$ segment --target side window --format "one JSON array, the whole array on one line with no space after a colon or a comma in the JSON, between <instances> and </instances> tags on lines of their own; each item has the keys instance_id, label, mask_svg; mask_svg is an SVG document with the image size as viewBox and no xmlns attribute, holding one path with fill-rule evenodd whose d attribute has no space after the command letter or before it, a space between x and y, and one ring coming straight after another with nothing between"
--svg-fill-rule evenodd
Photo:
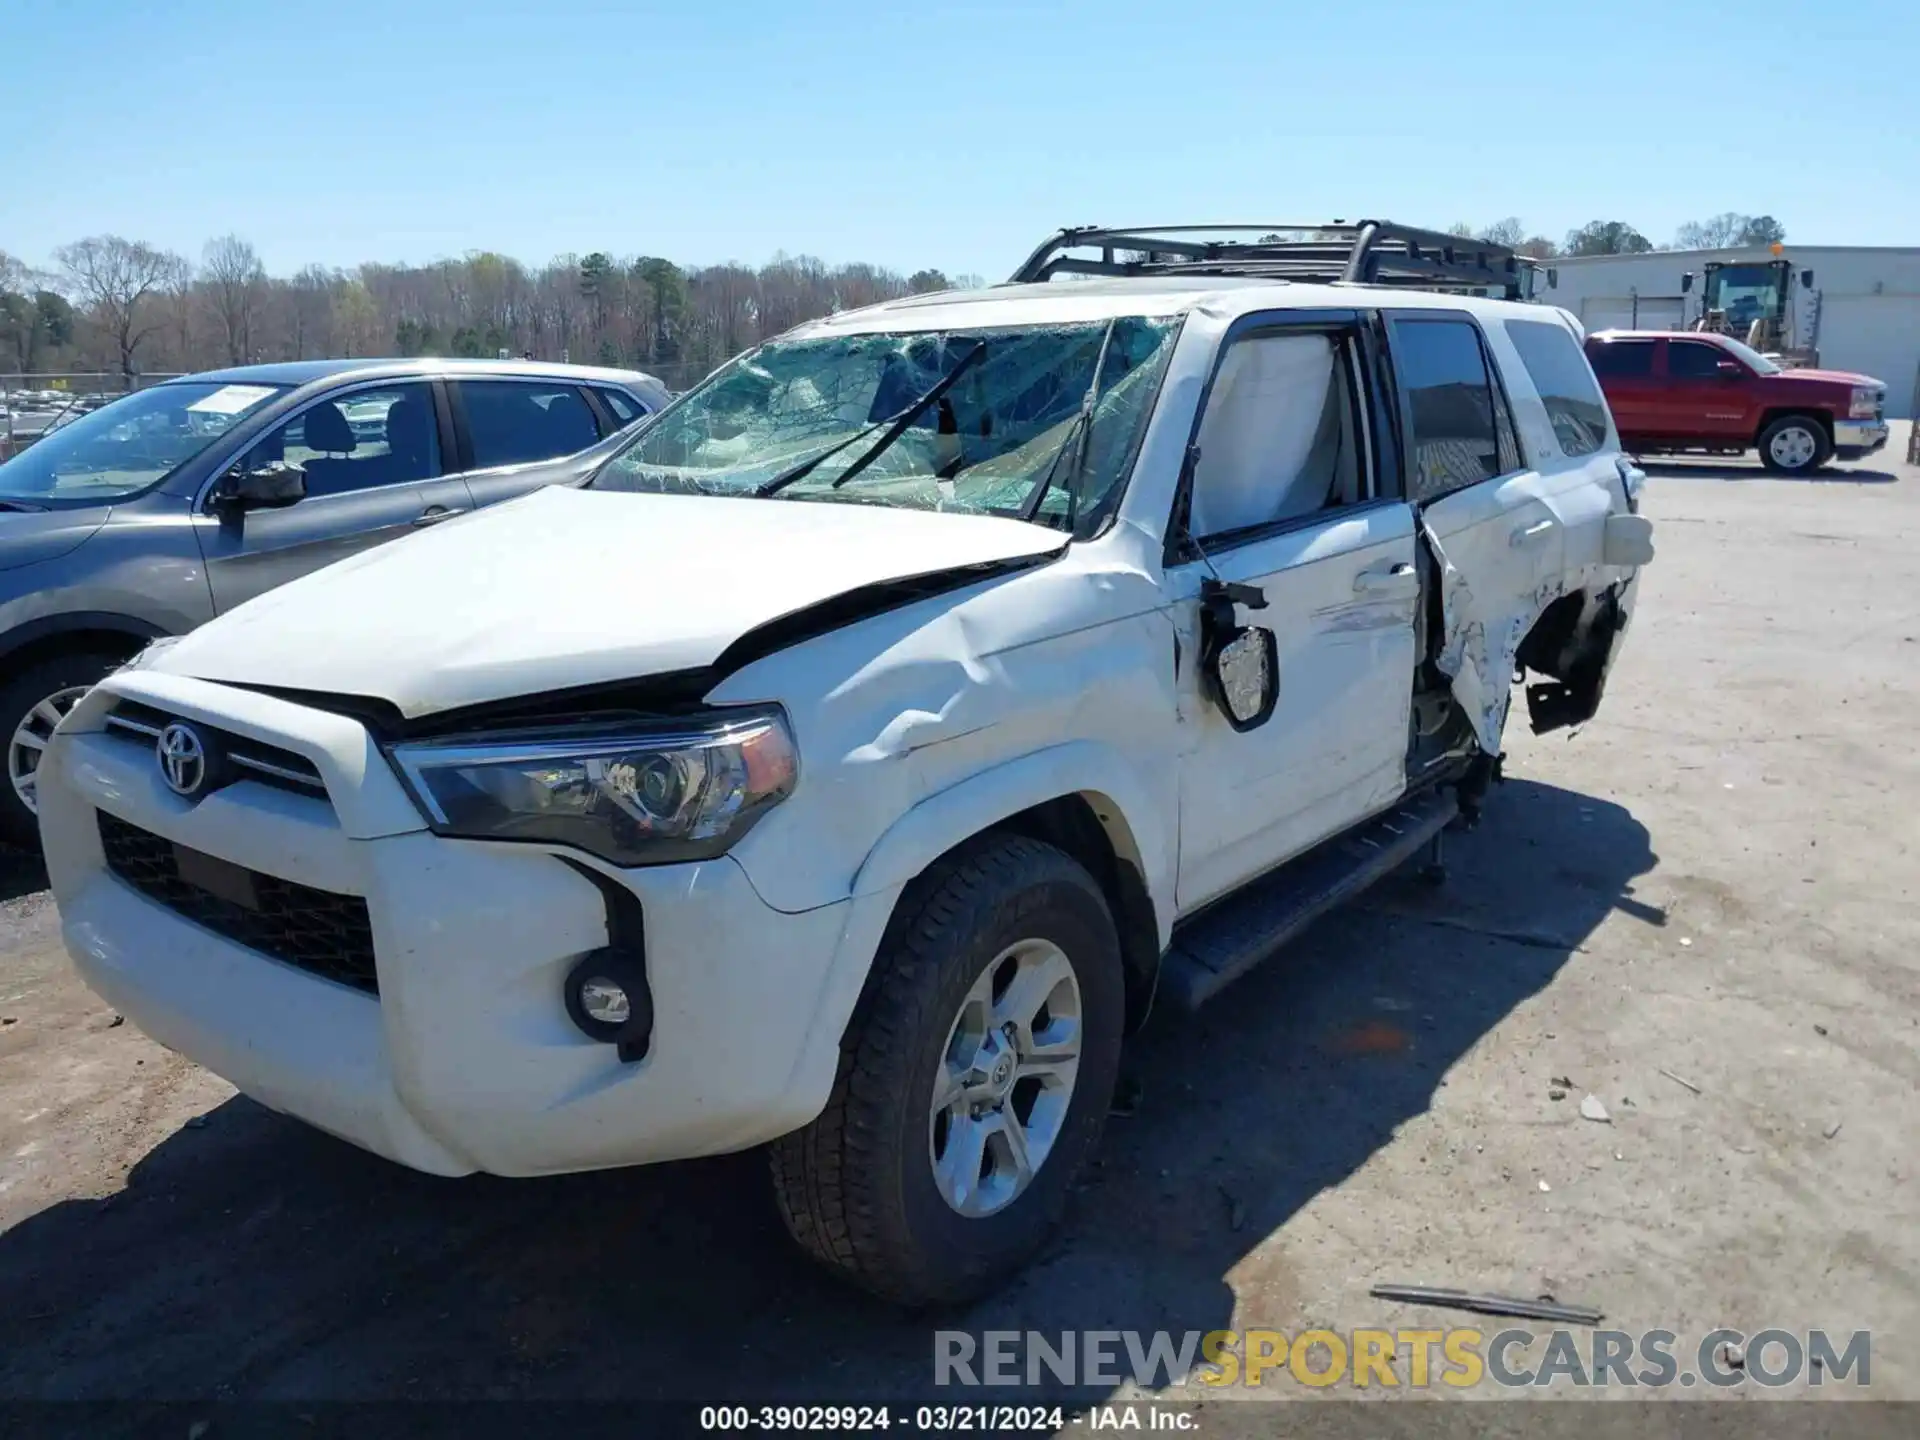
<instances>
[{"instance_id":1,"label":"side window","mask_svg":"<svg viewBox=\"0 0 1920 1440\"><path fill-rule=\"evenodd\" d=\"M409 383L357 391L315 403L256 444L246 459L250 469L275 461L297 464L304 472L308 496L322 496L429 479L441 473L437 423L430 387L424 383Z\"/></svg>"},{"instance_id":2,"label":"side window","mask_svg":"<svg viewBox=\"0 0 1920 1440\"><path fill-rule=\"evenodd\" d=\"M1652 341L1595 341L1589 343L1586 352L1595 375L1627 378L1652 376L1654 345Z\"/></svg>"},{"instance_id":3,"label":"side window","mask_svg":"<svg viewBox=\"0 0 1920 1440\"><path fill-rule=\"evenodd\" d=\"M576 388L565 384L481 380L458 382L470 434L474 469L481 469L539 461L568 455L596 444L600 436L590 407Z\"/></svg>"},{"instance_id":4,"label":"side window","mask_svg":"<svg viewBox=\"0 0 1920 1440\"><path fill-rule=\"evenodd\" d=\"M1505 327L1547 412L1557 443L1565 456L1578 457L1595 453L1605 444L1608 428L1608 413L1602 393L1582 352L1567 328L1550 322L1509 320Z\"/></svg>"},{"instance_id":5,"label":"side window","mask_svg":"<svg viewBox=\"0 0 1920 1440\"><path fill-rule=\"evenodd\" d=\"M1719 363L1724 355L1717 347L1705 343L1685 341L1668 341L1668 372L1671 379L1719 379Z\"/></svg>"},{"instance_id":6,"label":"side window","mask_svg":"<svg viewBox=\"0 0 1920 1440\"><path fill-rule=\"evenodd\" d=\"M625 392L608 387L595 387L595 392L616 418L618 425L623 427L639 418L646 412L642 406Z\"/></svg>"},{"instance_id":7,"label":"side window","mask_svg":"<svg viewBox=\"0 0 1920 1440\"><path fill-rule=\"evenodd\" d=\"M1462 320L1401 319L1393 325L1393 352L1407 413L1411 451L1409 500L1423 502L1496 477L1520 466L1504 394L1493 384L1476 326Z\"/></svg>"},{"instance_id":8,"label":"side window","mask_svg":"<svg viewBox=\"0 0 1920 1440\"><path fill-rule=\"evenodd\" d=\"M1253 334L1232 344L1219 365L1199 428L1192 478L1189 530L1201 540L1292 520L1362 498L1361 461L1352 391L1349 339L1328 333Z\"/></svg>"}]
</instances>

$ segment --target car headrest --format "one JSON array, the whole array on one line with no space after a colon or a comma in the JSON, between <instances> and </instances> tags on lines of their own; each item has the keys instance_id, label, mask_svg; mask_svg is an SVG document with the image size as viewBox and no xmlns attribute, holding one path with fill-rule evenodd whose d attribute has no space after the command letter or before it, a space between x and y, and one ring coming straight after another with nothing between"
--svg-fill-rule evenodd
<instances>
[{"instance_id":1,"label":"car headrest","mask_svg":"<svg viewBox=\"0 0 1920 1440\"><path fill-rule=\"evenodd\" d=\"M304 418L304 445L309 450L331 454L351 454L357 447L357 439L347 418L335 403L322 402L306 412Z\"/></svg>"},{"instance_id":2,"label":"car headrest","mask_svg":"<svg viewBox=\"0 0 1920 1440\"><path fill-rule=\"evenodd\" d=\"M392 403L386 414L385 431L389 452L394 455L417 460L429 454L429 426L431 419L427 406L417 399L404 397Z\"/></svg>"}]
</instances>

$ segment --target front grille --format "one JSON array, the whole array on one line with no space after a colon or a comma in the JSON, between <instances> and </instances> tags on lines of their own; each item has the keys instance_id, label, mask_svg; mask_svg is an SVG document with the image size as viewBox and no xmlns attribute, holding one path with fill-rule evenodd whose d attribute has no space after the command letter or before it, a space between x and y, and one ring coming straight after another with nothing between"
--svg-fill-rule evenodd
<instances>
[{"instance_id":1,"label":"front grille","mask_svg":"<svg viewBox=\"0 0 1920 1440\"><path fill-rule=\"evenodd\" d=\"M317 767L303 755L193 720L193 728L249 779L306 794L326 794L325 783ZM108 733L151 747L167 725L178 718L153 707L130 701L122 701L104 718Z\"/></svg>"},{"instance_id":2,"label":"front grille","mask_svg":"<svg viewBox=\"0 0 1920 1440\"><path fill-rule=\"evenodd\" d=\"M213 891L182 874L182 855L191 869L227 868L225 864L101 811L97 822L108 868L130 886L185 918L249 948L332 981L375 995L379 992L369 916L364 899L320 890L240 867L229 868L255 901L252 906Z\"/></svg>"}]
</instances>

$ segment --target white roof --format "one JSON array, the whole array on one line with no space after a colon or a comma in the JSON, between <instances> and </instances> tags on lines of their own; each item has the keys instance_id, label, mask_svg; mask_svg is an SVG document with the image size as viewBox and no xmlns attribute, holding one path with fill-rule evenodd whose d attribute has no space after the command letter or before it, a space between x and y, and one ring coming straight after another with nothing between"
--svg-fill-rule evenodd
<instances>
[{"instance_id":1,"label":"white roof","mask_svg":"<svg viewBox=\"0 0 1920 1440\"><path fill-rule=\"evenodd\" d=\"M996 286L972 291L945 291L907 297L811 321L789 332L791 337L928 330L977 329L1097 321L1130 316L1175 316L1202 309L1230 320L1243 314L1267 310L1378 307L1465 310L1490 317L1520 315L1541 318L1542 305L1399 288L1350 284L1304 284L1258 278L1143 276Z\"/></svg>"}]
</instances>

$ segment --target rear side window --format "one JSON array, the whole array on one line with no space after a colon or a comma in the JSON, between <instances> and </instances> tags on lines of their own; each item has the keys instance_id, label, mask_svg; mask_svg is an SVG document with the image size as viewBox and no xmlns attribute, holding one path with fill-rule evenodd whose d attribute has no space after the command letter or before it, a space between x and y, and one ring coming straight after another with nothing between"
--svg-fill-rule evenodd
<instances>
[{"instance_id":1,"label":"rear side window","mask_svg":"<svg viewBox=\"0 0 1920 1440\"><path fill-rule=\"evenodd\" d=\"M1493 384L1477 329L1467 321L1397 319L1394 328L1394 356L1411 431L1411 501L1423 502L1518 469L1517 451L1503 393Z\"/></svg>"},{"instance_id":2,"label":"rear side window","mask_svg":"<svg viewBox=\"0 0 1920 1440\"><path fill-rule=\"evenodd\" d=\"M1586 352L1595 375L1617 377L1648 377L1652 376L1654 346L1652 341L1597 341L1589 344Z\"/></svg>"},{"instance_id":3,"label":"rear side window","mask_svg":"<svg viewBox=\"0 0 1920 1440\"><path fill-rule=\"evenodd\" d=\"M1608 413L1603 396L1582 351L1566 328L1551 322L1507 320L1506 330L1544 404L1561 452L1570 458L1593 454L1604 446L1608 428Z\"/></svg>"},{"instance_id":4,"label":"rear side window","mask_svg":"<svg viewBox=\"0 0 1920 1440\"><path fill-rule=\"evenodd\" d=\"M609 388L596 387L596 392L616 418L619 425L624 426L637 419L646 412L637 402L624 392Z\"/></svg>"},{"instance_id":5,"label":"rear side window","mask_svg":"<svg viewBox=\"0 0 1920 1440\"><path fill-rule=\"evenodd\" d=\"M1717 379L1723 354L1715 347L1706 343L1670 341L1668 348L1668 374L1674 378L1698 378Z\"/></svg>"},{"instance_id":6,"label":"rear side window","mask_svg":"<svg viewBox=\"0 0 1920 1440\"><path fill-rule=\"evenodd\" d=\"M583 395L573 386L521 381L458 381L470 433L474 468L479 469L534 462L565 456L594 445L600 437L594 416Z\"/></svg>"}]
</instances>

